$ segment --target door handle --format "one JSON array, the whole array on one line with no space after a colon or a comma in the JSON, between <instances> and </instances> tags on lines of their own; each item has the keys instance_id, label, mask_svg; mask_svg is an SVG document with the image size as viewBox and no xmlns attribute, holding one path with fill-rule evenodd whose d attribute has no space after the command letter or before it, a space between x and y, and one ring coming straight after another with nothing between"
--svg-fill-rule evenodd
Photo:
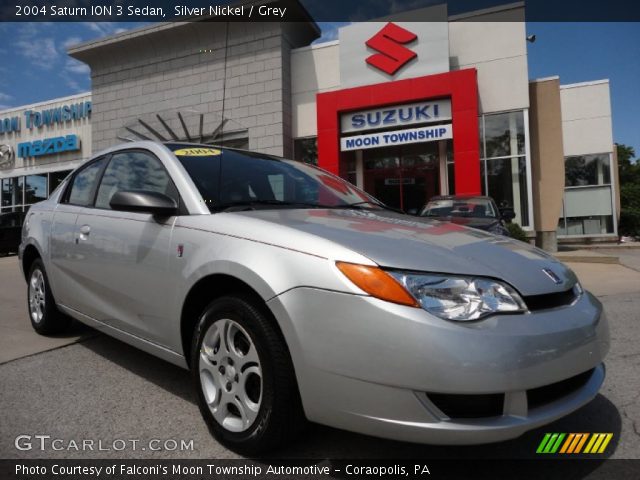
<instances>
[{"instance_id":1,"label":"door handle","mask_svg":"<svg viewBox=\"0 0 640 480\"><path fill-rule=\"evenodd\" d=\"M78 238L76 238L76 243L78 243L78 240L87 240L90 233L91 229L89 225L84 225L80 227L79 232Z\"/></svg>"}]
</instances>

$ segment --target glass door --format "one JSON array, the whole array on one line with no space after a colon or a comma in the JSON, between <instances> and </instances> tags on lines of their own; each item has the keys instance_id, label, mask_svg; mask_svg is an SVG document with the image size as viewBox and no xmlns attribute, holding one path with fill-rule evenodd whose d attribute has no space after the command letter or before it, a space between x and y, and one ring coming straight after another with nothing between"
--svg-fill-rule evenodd
<instances>
[{"instance_id":1,"label":"glass door","mask_svg":"<svg viewBox=\"0 0 640 480\"><path fill-rule=\"evenodd\" d=\"M424 143L374 149L363 150L363 170L364 190L368 192L389 206L401 209L408 213L416 213L431 197L440 194L440 155L438 142Z\"/></svg>"}]
</instances>

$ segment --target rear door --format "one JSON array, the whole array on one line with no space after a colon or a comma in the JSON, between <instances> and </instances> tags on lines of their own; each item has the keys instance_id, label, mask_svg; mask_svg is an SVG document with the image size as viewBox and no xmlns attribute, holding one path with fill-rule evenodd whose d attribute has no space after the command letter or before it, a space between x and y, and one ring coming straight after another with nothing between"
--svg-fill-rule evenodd
<instances>
[{"instance_id":1,"label":"rear door","mask_svg":"<svg viewBox=\"0 0 640 480\"><path fill-rule=\"evenodd\" d=\"M47 272L56 301L61 304L77 310L86 290L86 279L81 276L79 271L83 260L78 254L77 246L78 236L76 221L79 213L86 206L92 204L100 176L107 162L107 157L100 157L79 168L73 175L55 210L51 227L50 244L50 264Z\"/></svg>"}]
</instances>

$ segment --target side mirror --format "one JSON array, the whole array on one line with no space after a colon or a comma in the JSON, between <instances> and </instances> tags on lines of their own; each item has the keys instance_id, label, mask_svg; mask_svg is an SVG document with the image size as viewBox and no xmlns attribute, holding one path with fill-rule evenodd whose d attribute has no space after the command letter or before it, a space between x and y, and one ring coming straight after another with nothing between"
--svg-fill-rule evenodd
<instances>
[{"instance_id":1,"label":"side mirror","mask_svg":"<svg viewBox=\"0 0 640 480\"><path fill-rule=\"evenodd\" d=\"M122 211L151 213L149 214L160 216L171 216L176 214L178 210L178 206L174 199L164 194L150 191L134 190L129 191L120 191L114 194L110 201L110 205L113 210Z\"/></svg>"},{"instance_id":2,"label":"side mirror","mask_svg":"<svg viewBox=\"0 0 640 480\"><path fill-rule=\"evenodd\" d=\"M516 215L514 210L508 208L506 209L501 210L501 216L505 221L505 222L509 223L514 219Z\"/></svg>"}]
</instances>

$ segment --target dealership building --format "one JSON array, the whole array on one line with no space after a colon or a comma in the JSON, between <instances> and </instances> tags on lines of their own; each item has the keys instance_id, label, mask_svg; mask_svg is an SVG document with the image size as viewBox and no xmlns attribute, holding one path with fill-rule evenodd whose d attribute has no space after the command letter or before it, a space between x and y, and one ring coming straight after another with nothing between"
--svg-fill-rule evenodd
<instances>
[{"instance_id":1,"label":"dealership building","mask_svg":"<svg viewBox=\"0 0 640 480\"><path fill-rule=\"evenodd\" d=\"M392 206L411 212L419 210L431 196L449 194L485 194L515 211L515 220L537 244L551 250L558 241L610 240L617 236L618 200L617 168L612 132L609 84L606 79L562 86L560 77L529 80L523 2L455 16L447 15L446 4L429 7L446 22L415 22L425 11L343 26L337 40L319 44L320 29L310 16L306 22L259 23L217 23L197 22L156 24L72 47L68 54L91 67L92 93L0 112L2 211L26 207L52 190L61 175L97 151L122 141L138 139L181 140L245 148L314 163L339 175ZM305 12L294 0L288 3Z\"/></svg>"}]
</instances>

